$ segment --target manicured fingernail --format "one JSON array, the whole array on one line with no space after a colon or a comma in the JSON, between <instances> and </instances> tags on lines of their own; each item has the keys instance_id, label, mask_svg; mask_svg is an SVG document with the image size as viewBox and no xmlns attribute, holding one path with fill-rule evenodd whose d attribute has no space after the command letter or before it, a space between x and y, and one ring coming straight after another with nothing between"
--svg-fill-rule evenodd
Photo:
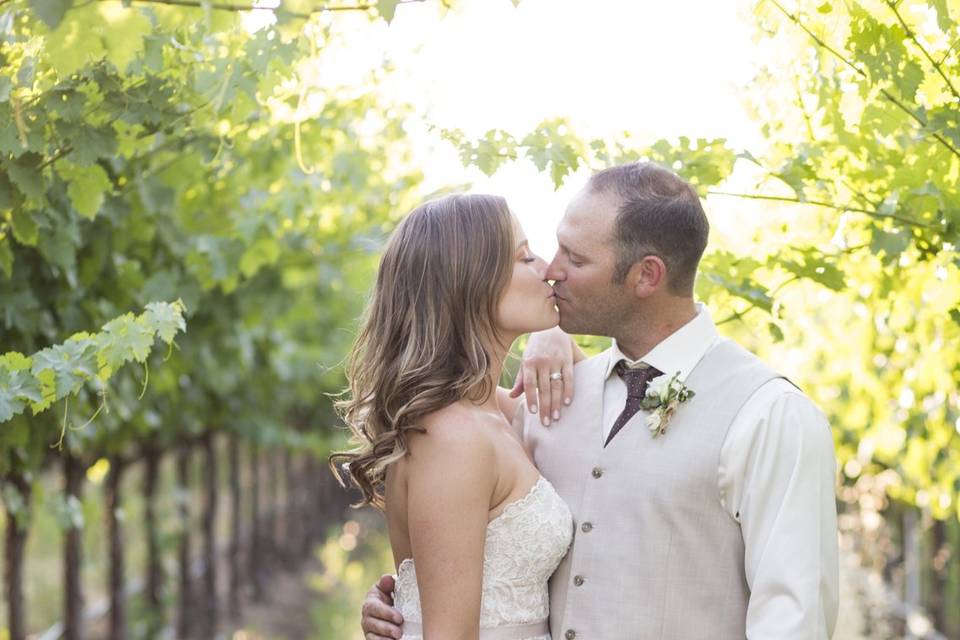
<instances>
[{"instance_id":1,"label":"manicured fingernail","mask_svg":"<svg viewBox=\"0 0 960 640\"><path fill-rule=\"evenodd\" d=\"M554 410L552 414L553 421L554 420L559 420L560 416L560 414L559 410Z\"/></svg>"},{"instance_id":2,"label":"manicured fingernail","mask_svg":"<svg viewBox=\"0 0 960 640\"><path fill-rule=\"evenodd\" d=\"M542 422L544 426L548 426L550 425L550 421L549 417L544 416L542 419Z\"/></svg>"},{"instance_id":3,"label":"manicured fingernail","mask_svg":"<svg viewBox=\"0 0 960 640\"><path fill-rule=\"evenodd\" d=\"M571 403L571 399L569 398L565 398L564 401L565 404L568 405Z\"/></svg>"},{"instance_id":4,"label":"manicured fingernail","mask_svg":"<svg viewBox=\"0 0 960 640\"><path fill-rule=\"evenodd\" d=\"M530 412L533 413L537 413L537 406L535 405L530 405L529 408Z\"/></svg>"}]
</instances>

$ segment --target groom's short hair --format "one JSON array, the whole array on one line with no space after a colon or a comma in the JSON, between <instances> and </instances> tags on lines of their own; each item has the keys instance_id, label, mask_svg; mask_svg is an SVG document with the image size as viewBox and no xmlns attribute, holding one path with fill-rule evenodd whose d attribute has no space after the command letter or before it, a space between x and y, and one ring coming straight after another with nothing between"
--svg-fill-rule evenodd
<instances>
[{"instance_id":1,"label":"groom's short hair","mask_svg":"<svg viewBox=\"0 0 960 640\"><path fill-rule=\"evenodd\" d=\"M649 162L638 162L612 167L594 174L588 183L589 189L595 193L611 194L621 199L612 237L616 245L617 259L613 279L617 283L624 282L630 267L647 255L657 255L666 263L668 290L677 295L692 295L698 265L707 244L709 225L698 195L691 185L669 170Z\"/></svg>"}]
</instances>

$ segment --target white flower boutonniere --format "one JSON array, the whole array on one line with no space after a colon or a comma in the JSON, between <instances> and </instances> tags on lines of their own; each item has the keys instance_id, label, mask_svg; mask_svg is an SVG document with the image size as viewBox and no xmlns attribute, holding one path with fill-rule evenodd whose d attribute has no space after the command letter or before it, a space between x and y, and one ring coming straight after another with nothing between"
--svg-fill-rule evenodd
<instances>
[{"instance_id":1,"label":"white flower boutonniere","mask_svg":"<svg viewBox=\"0 0 960 640\"><path fill-rule=\"evenodd\" d=\"M651 380L648 384L644 397L641 401L641 408L650 412L646 419L646 425L654 438L665 432L669 421L681 403L685 402L694 396L694 392L679 381L680 371L671 376L665 374Z\"/></svg>"}]
</instances>

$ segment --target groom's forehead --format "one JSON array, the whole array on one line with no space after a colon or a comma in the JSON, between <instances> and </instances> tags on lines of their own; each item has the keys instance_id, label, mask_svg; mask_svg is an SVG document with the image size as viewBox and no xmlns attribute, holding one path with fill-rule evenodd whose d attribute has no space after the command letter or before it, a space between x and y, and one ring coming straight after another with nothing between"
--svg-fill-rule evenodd
<instances>
[{"instance_id":1,"label":"groom's forehead","mask_svg":"<svg viewBox=\"0 0 960 640\"><path fill-rule=\"evenodd\" d=\"M565 250L583 255L595 254L604 250L608 247L611 236L610 223L603 222L599 216L575 214L564 216L557 229L557 238L560 247Z\"/></svg>"},{"instance_id":2,"label":"groom's forehead","mask_svg":"<svg viewBox=\"0 0 960 640\"><path fill-rule=\"evenodd\" d=\"M574 196L568 205L560 226L566 226L581 232L593 234L612 226L619 206L619 201L617 197L610 194L592 192L585 189Z\"/></svg>"}]
</instances>

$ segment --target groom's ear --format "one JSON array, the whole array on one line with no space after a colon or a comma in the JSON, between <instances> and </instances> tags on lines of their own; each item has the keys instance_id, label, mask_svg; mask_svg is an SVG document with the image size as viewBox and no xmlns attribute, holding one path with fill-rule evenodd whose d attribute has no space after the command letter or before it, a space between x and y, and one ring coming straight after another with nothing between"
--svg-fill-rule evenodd
<instances>
[{"instance_id":1,"label":"groom's ear","mask_svg":"<svg viewBox=\"0 0 960 640\"><path fill-rule=\"evenodd\" d=\"M638 298L646 298L654 293L666 283L666 265L660 257L655 255L647 255L632 265L627 276L627 282L632 284L633 291Z\"/></svg>"}]
</instances>

